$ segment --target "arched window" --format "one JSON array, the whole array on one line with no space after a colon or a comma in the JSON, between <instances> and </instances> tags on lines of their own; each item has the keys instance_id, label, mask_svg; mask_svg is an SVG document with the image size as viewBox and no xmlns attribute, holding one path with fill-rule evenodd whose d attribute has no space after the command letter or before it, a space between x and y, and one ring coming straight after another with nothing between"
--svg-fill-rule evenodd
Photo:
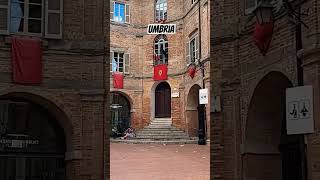
<instances>
[{"instance_id":1,"label":"arched window","mask_svg":"<svg viewBox=\"0 0 320 180\"><path fill-rule=\"evenodd\" d=\"M156 21L166 20L167 18L167 1L165 0L156 0L155 11L155 16Z\"/></svg>"},{"instance_id":2,"label":"arched window","mask_svg":"<svg viewBox=\"0 0 320 180\"><path fill-rule=\"evenodd\" d=\"M157 35L154 41L154 65L164 64L168 64L168 41L166 35Z\"/></svg>"}]
</instances>

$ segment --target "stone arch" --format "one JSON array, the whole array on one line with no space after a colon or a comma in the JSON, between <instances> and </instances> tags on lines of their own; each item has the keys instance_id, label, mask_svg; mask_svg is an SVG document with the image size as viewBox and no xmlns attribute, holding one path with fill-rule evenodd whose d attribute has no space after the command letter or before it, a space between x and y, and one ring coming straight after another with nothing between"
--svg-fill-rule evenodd
<instances>
[{"instance_id":1,"label":"stone arch","mask_svg":"<svg viewBox=\"0 0 320 180\"><path fill-rule=\"evenodd\" d=\"M243 117L242 118L242 124L243 122L242 130L243 134L242 132L242 141L246 140L245 139L245 134L247 125L248 115L248 111L250 104L251 101L255 91L258 85L264 78L273 73L280 74L285 77L291 82L294 82L290 75L288 72L284 71L280 68L274 68L271 70L267 71L259 72L255 75L258 77L254 79L252 83L246 85L247 88L248 86L248 92L247 92L244 100L248 103L245 104L247 104L244 108L245 112Z\"/></svg>"},{"instance_id":2,"label":"stone arch","mask_svg":"<svg viewBox=\"0 0 320 180\"><path fill-rule=\"evenodd\" d=\"M199 90L201 89L200 85L196 84L194 84L189 90L187 97L186 114L186 122L187 126L186 128L189 135L190 136L197 137L198 135L199 124L198 115L198 109L197 109L199 105Z\"/></svg>"},{"instance_id":3,"label":"stone arch","mask_svg":"<svg viewBox=\"0 0 320 180\"><path fill-rule=\"evenodd\" d=\"M111 127L116 129L118 132L123 133L128 127L132 127L133 126L132 117L132 99L126 94L122 92L116 91L112 91L110 94L110 107L111 123Z\"/></svg>"},{"instance_id":4,"label":"stone arch","mask_svg":"<svg viewBox=\"0 0 320 180\"><path fill-rule=\"evenodd\" d=\"M127 93L123 91L119 90L116 91L115 89L114 91L110 91L110 93L118 93L125 97L128 101L130 105L131 110L132 112L132 110L134 106L133 107L134 102L133 104L133 98Z\"/></svg>"},{"instance_id":5,"label":"stone arch","mask_svg":"<svg viewBox=\"0 0 320 180\"><path fill-rule=\"evenodd\" d=\"M294 86L287 76L280 72L273 71L266 74L257 84L252 95L250 103L248 107L247 119L245 124L243 156L244 170L244 178L247 179L254 178L263 180L267 179L282 180L282 160L279 148L281 141L283 130L285 126L285 89Z\"/></svg>"},{"instance_id":6,"label":"stone arch","mask_svg":"<svg viewBox=\"0 0 320 180\"><path fill-rule=\"evenodd\" d=\"M171 85L169 81L157 81L152 85L151 89L150 94L151 99L150 100L151 104L150 102L150 115L151 119L154 119L155 117L155 91L157 87L160 83L166 82L170 87L172 87L172 83Z\"/></svg>"},{"instance_id":7,"label":"stone arch","mask_svg":"<svg viewBox=\"0 0 320 180\"><path fill-rule=\"evenodd\" d=\"M34 103L42 107L48 111L56 120L57 122L63 130L64 131L66 146L66 151L70 153L73 149L72 148L72 137L74 133L73 125L72 124L69 117L67 115L64 110L62 110L58 104L52 100L46 97L39 95L34 94L29 92L24 92L15 91L11 92L8 92L0 94L0 99L5 99L16 98L23 99L30 102Z\"/></svg>"}]
</instances>

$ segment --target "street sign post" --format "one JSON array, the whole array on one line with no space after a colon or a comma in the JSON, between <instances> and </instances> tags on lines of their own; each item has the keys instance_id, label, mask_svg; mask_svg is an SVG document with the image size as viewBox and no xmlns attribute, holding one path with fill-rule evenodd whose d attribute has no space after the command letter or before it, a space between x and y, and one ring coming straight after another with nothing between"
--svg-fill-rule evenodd
<instances>
[{"instance_id":1,"label":"street sign post","mask_svg":"<svg viewBox=\"0 0 320 180\"><path fill-rule=\"evenodd\" d=\"M288 135L297 134L302 134L313 133L314 131L313 107L313 87L311 86L298 86L300 87L288 88L286 91L286 115L287 133Z\"/></svg>"}]
</instances>

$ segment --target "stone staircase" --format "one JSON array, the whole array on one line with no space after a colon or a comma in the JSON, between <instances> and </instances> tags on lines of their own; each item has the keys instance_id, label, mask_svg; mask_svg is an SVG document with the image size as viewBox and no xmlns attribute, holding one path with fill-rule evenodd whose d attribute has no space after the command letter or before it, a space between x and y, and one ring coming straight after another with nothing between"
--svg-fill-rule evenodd
<instances>
[{"instance_id":1,"label":"stone staircase","mask_svg":"<svg viewBox=\"0 0 320 180\"><path fill-rule=\"evenodd\" d=\"M172 144L196 144L197 142L197 138L192 138L187 135L184 131L180 130L172 125L172 123L171 118L154 118L148 126L143 129L136 131L136 137L131 139L125 140L111 140L111 142L117 142L124 141L127 143L144 143L146 144L151 143Z\"/></svg>"}]
</instances>

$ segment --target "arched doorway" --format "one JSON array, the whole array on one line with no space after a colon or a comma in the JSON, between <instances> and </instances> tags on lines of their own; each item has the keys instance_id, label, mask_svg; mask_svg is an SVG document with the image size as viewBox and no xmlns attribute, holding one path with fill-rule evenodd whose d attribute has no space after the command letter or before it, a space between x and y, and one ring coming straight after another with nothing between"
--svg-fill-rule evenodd
<instances>
[{"instance_id":1,"label":"arched doorway","mask_svg":"<svg viewBox=\"0 0 320 180\"><path fill-rule=\"evenodd\" d=\"M58 180L65 180L65 171L66 167L65 160L66 144L64 131L58 123L57 117L51 113L49 109L44 108L43 106L24 98L11 95L8 95L0 97L0 180L7 180L15 179L24 180L32 179L45 180L49 179Z\"/></svg>"},{"instance_id":2,"label":"arched doorway","mask_svg":"<svg viewBox=\"0 0 320 180\"><path fill-rule=\"evenodd\" d=\"M304 161L305 157L303 148L303 136L297 135L287 135L286 130L286 101L285 97L286 88L292 87L292 84L285 75L279 72L271 72L260 81L255 90L249 107L245 138L245 153L243 154L244 166L244 179L275 180L304 180Z\"/></svg>"},{"instance_id":3,"label":"arched doorway","mask_svg":"<svg viewBox=\"0 0 320 180\"><path fill-rule=\"evenodd\" d=\"M155 92L155 117L158 118L170 118L171 116L171 90L170 85L166 82L162 82L156 87Z\"/></svg>"},{"instance_id":4,"label":"arched doorway","mask_svg":"<svg viewBox=\"0 0 320 180\"><path fill-rule=\"evenodd\" d=\"M193 85L191 88L187 97L187 106L186 110L187 126L188 129L187 129L189 136L194 137L198 137L199 124L198 115L198 109L197 109L199 105L199 90L202 88L198 85Z\"/></svg>"},{"instance_id":5,"label":"arched doorway","mask_svg":"<svg viewBox=\"0 0 320 180\"><path fill-rule=\"evenodd\" d=\"M131 126L131 118L130 111L131 109L129 100L121 93L117 92L112 92L110 96L110 105L111 117L112 125L111 127L117 132L122 134L127 128Z\"/></svg>"}]
</instances>

